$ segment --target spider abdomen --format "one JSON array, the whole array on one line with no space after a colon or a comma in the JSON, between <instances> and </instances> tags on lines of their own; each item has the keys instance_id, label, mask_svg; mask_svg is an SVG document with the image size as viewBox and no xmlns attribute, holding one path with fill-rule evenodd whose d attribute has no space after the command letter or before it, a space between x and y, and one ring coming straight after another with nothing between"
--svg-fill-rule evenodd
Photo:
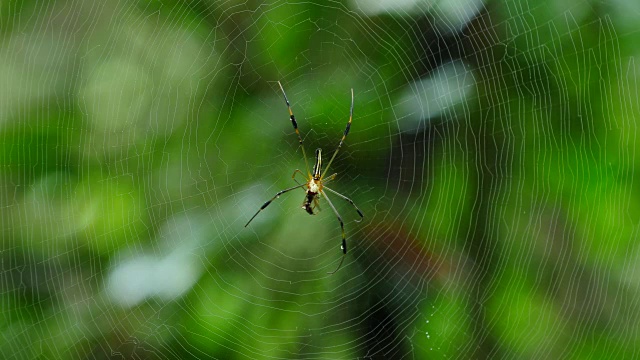
<instances>
[{"instance_id":1,"label":"spider abdomen","mask_svg":"<svg viewBox=\"0 0 640 360\"><path fill-rule=\"evenodd\" d=\"M317 192L313 192L310 190L308 190L303 204L302 207L308 214L313 215L313 209L311 205L316 197L318 193Z\"/></svg>"}]
</instances>

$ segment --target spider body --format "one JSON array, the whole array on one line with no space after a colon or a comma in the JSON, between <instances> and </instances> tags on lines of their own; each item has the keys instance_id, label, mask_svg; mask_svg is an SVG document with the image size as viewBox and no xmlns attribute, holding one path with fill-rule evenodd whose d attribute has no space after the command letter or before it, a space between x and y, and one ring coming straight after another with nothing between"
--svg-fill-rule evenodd
<instances>
[{"instance_id":1,"label":"spider body","mask_svg":"<svg viewBox=\"0 0 640 360\"><path fill-rule=\"evenodd\" d=\"M316 162L314 166L314 170L313 174L308 181L306 185L307 189L306 192L306 196L304 201L302 207L309 215L314 215L313 209L318 206L318 199L323 187L320 172L321 174L321 165L322 159L321 155L322 151L319 147L316 151ZM313 202L313 208L311 205Z\"/></svg>"},{"instance_id":2,"label":"spider body","mask_svg":"<svg viewBox=\"0 0 640 360\"><path fill-rule=\"evenodd\" d=\"M307 190L305 199L303 203L302 207L307 213L311 215L315 215L313 210L318 204L318 197L319 191L315 191L311 189L317 189L320 187L314 182L317 180L311 180ZM313 202L313 208L311 205Z\"/></svg>"},{"instance_id":3,"label":"spider body","mask_svg":"<svg viewBox=\"0 0 640 360\"><path fill-rule=\"evenodd\" d=\"M327 196L325 190L328 191L350 203L356 210L361 219L358 222L362 220L364 216L360 210L351 199L325 186L326 183L335 179L338 174L333 174L325 180L325 176L333 160L334 160L350 130L353 114L353 89L351 89L351 97L352 97L349 120L342 137L325 170L322 173L322 151L319 147L316 151L316 160L313 168L313 172L310 172L302 138L298 129L298 125L285 92L280 82L278 82L283 94L290 116L290 120L298 138L305 162L307 170L307 175L303 184L297 181L295 176L299 173L304 176L304 173L297 168L293 173L292 178L298 185L281 191L269 200L263 204L260 208L247 223L245 227L263 210L275 199L285 193L298 188L306 187L305 192L305 198L302 207L308 214L314 215L314 209L319 207L319 199L321 195L327 202L335 213L340 224L342 235L342 248L343 256L337 268L328 274L334 274L341 266L347 251L347 247L343 219Z\"/></svg>"}]
</instances>

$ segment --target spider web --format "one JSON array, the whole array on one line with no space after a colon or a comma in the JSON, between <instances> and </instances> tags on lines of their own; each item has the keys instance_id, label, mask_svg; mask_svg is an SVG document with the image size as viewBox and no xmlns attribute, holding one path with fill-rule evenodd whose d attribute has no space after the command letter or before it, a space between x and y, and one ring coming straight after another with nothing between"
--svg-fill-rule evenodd
<instances>
[{"instance_id":1,"label":"spider web","mask_svg":"<svg viewBox=\"0 0 640 360\"><path fill-rule=\"evenodd\" d=\"M168 1L101 2L77 0L5 2L0 4L0 192L1 278L0 353L4 359L61 358L181 359L460 358L637 358L640 345L639 198L635 173L638 102L639 3L628 0L592 1L366 0L312 2ZM328 174L338 173L330 188L353 199L366 216L360 224L355 209L338 197L329 195L344 220L349 252L340 271L330 276L342 257L339 222L323 197L315 217L302 212L303 189L281 195L245 229L244 224L275 192L295 185L289 174L306 166L277 83L281 81L291 102L311 165L316 147L331 157L348 120L351 87L356 95L352 129Z\"/></svg>"}]
</instances>

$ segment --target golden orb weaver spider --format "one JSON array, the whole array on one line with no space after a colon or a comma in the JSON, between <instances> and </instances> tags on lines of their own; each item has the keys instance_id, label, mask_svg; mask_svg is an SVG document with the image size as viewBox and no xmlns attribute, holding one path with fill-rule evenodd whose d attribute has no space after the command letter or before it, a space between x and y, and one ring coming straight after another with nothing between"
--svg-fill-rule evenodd
<instances>
[{"instance_id":1,"label":"golden orb weaver spider","mask_svg":"<svg viewBox=\"0 0 640 360\"><path fill-rule=\"evenodd\" d=\"M298 185L278 192L270 200L266 201L254 215L250 218L245 227L262 211L274 200L285 193L298 188L306 187L306 196L301 208L311 215L316 215L313 211L319 205L318 199L321 195L325 198L337 217L341 227L342 235L342 244L343 256L337 268L332 272L328 272L328 274L333 274L339 270L343 262L347 252L347 247L343 221L342 218L324 191L326 190L330 192L350 203L356 210L361 219L355 222L360 222L365 217L360 210L351 199L325 186L330 181L336 179L337 173L333 174L324 180L332 162L335 158L350 130L353 115L354 99L353 89L351 89L351 100L350 117L338 146L323 173L322 170L322 151L319 147L316 151L316 160L313 168L313 172L310 172L302 138L300 134L296 120L285 92L280 82L278 82L290 114L290 120L297 135L304 159L307 171L307 176L304 183L299 183L295 177L299 173L304 176L304 173L297 168L293 173L292 178Z\"/></svg>"}]
</instances>

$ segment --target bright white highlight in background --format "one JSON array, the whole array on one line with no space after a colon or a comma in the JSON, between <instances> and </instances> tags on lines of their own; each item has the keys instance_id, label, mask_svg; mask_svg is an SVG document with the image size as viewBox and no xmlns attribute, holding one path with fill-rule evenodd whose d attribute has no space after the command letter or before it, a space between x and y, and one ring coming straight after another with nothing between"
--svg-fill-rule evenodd
<instances>
[{"instance_id":1,"label":"bright white highlight in background","mask_svg":"<svg viewBox=\"0 0 640 360\"><path fill-rule=\"evenodd\" d=\"M440 31L452 33L460 30L479 13L484 6L484 0L448 0L444 1L424 0L380 0L376 1L364 0L351 0L352 8L368 16L373 16L387 14L403 16L422 15L426 13L432 13L433 17L431 20L435 22Z\"/></svg>"},{"instance_id":2,"label":"bright white highlight in background","mask_svg":"<svg viewBox=\"0 0 640 360\"><path fill-rule=\"evenodd\" d=\"M474 19L484 6L484 0L448 0L446 1L441 1L435 5L433 11L435 14L434 20L439 29L444 32L451 33L457 32L461 30L473 19Z\"/></svg>"},{"instance_id":3,"label":"bright white highlight in background","mask_svg":"<svg viewBox=\"0 0 640 360\"><path fill-rule=\"evenodd\" d=\"M125 307L131 307L137 305L150 298L155 297L167 301L175 300L190 290L199 278L204 269L201 260L195 255L209 233L206 226L206 216L197 216L181 215L168 220L164 228L157 237L163 241L159 245L165 254L148 254L124 256L124 261L116 264L109 275L107 281L107 291L113 302Z\"/></svg>"},{"instance_id":4,"label":"bright white highlight in background","mask_svg":"<svg viewBox=\"0 0 640 360\"><path fill-rule=\"evenodd\" d=\"M475 80L471 69L461 61L455 61L443 65L436 69L432 74L409 85L403 93L399 102L399 126L404 131L419 131L422 127L423 122L440 116L455 117L455 106L467 100L475 88Z\"/></svg>"}]
</instances>

